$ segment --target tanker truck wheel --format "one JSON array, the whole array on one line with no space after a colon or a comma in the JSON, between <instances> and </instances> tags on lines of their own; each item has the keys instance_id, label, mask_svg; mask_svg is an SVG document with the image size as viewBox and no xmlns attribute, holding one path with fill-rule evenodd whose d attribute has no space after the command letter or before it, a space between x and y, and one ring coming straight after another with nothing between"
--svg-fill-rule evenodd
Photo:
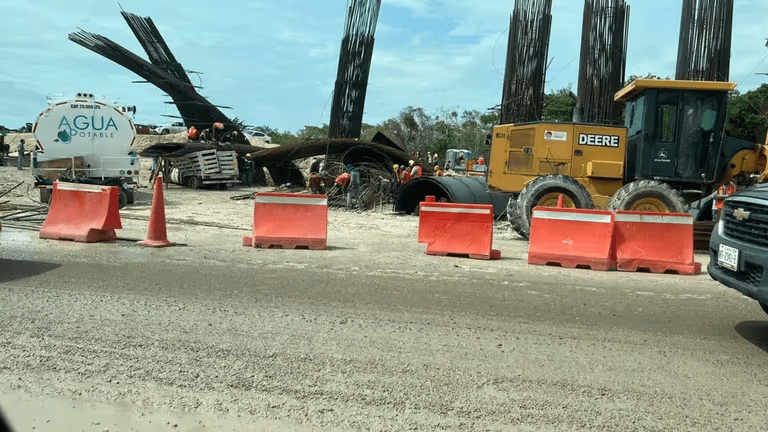
<instances>
[{"instance_id":1,"label":"tanker truck wheel","mask_svg":"<svg viewBox=\"0 0 768 432\"><path fill-rule=\"evenodd\" d=\"M121 188L119 188L119 209L121 209L127 204L127 200L128 200L126 192Z\"/></svg>"},{"instance_id":2,"label":"tanker truck wheel","mask_svg":"<svg viewBox=\"0 0 768 432\"><path fill-rule=\"evenodd\" d=\"M626 184L615 193L608 204L608 209L612 211L621 210L625 210L646 212L677 213L688 213L688 206L680 194L666 183L652 180L640 180Z\"/></svg>"},{"instance_id":3,"label":"tanker truck wheel","mask_svg":"<svg viewBox=\"0 0 768 432\"><path fill-rule=\"evenodd\" d=\"M126 203L129 204L134 204L135 202L135 191L133 188L129 188L125 190L126 196Z\"/></svg>"},{"instance_id":4,"label":"tanker truck wheel","mask_svg":"<svg viewBox=\"0 0 768 432\"><path fill-rule=\"evenodd\" d=\"M572 178L561 174L538 177L526 185L518 197L514 214L516 222L520 229L519 234L528 240L530 233L530 225L533 208L540 206L556 207L558 199L561 193L564 197L564 208L593 209L594 205L591 195L585 187Z\"/></svg>"}]
</instances>

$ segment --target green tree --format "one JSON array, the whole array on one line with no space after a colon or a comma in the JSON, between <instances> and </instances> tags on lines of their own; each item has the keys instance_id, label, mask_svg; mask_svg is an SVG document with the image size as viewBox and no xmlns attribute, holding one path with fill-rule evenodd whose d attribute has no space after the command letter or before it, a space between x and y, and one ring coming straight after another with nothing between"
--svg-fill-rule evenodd
<instances>
[{"instance_id":1,"label":"green tree","mask_svg":"<svg viewBox=\"0 0 768 432\"><path fill-rule=\"evenodd\" d=\"M408 106L402 110L398 116L391 118L383 123L380 128L384 134L400 144L407 152L420 152L423 154L433 139L435 122L433 117L426 113L424 109Z\"/></svg>"},{"instance_id":2,"label":"green tree","mask_svg":"<svg viewBox=\"0 0 768 432\"><path fill-rule=\"evenodd\" d=\"M738 138L764 143L766 138L766 132L768 129L768 84L764 84L758 88L741 95L738 91L734 91L730 96L727 112L726 134Z\"/></svg>"},{"instance_id":3,"label":"green tree","mask_svg":"<svg viewBox=\"0 0 768 432\"><path fill-rule=\"evenodd\" d=\"M569 86L550 93L545 96L543 115L543 120L550 121L571 122L573 118L573 110L576 102L575 97Z\"/></svg>"},{"instance_id":4,"label":"green tree","mask_svg":"<svg viewBox=\"0 0 768 432\"><path fill-rule=\"evenodd\" d=\"M299 140L310 140L327 139L329 135L329 128L328 124L324 124L320 127L308 125L302 129L298 131L296 135Z\"/></svg>"}]
</instances>

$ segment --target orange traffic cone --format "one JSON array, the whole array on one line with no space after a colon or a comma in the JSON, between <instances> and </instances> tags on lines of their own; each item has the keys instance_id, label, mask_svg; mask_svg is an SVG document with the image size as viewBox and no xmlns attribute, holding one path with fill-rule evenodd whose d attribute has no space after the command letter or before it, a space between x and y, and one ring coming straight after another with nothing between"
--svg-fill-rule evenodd
<instances>
[{"instance_id":1,"label":"orange traffic cone","mask_svg":"<svg viewBox=\"0 0 768 432\"><path fill-rule=\"evenodd\" d=\"M148 235L145 240L138 243L139 245L153 247L164 247L173 246L176 244L167 240L166 225L163 192L163 177L159 176L155 178L154 192L149 223Z\"/></svg>"}]
</instances>

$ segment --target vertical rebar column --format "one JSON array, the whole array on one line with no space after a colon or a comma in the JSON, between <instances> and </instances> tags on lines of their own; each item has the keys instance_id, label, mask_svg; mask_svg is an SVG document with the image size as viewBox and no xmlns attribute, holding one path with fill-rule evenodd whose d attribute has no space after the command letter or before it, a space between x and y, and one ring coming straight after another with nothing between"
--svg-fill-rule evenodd
<instances>
[{"instance_id":1,"label":"vertical rebar column","mask_svg":"<svg viewBox=\"0 0 768 432\"><path fill-rule=\"evenodd\" d=\"M346 17L344 35L342 41L329 125L329 138L360 138L365 99L374 45L374 36L381 0L351 0Z\"/></svg>"},{"instance_id":2,"label":"vertical rebar column","mask_svg":"<svg viewBox=\"0 0 768 432\"><path fill-rule=\"evenodd\" d=\"M729 77L729 70L732 30L733 6L733 0L683 0L677 61L675 78L681 80L727 81Z\"/></svg>"},{"instance_id":3,"label":"vertical rebar column","mask_svg":"<svg viewBox=\"0 0 768 432\"><path fill-rule=\"evenodd\" d=\"M543 109L546 67L552 19L551 14L552 0L515 0L514 10L510 20L507 54L500 115L500 124L506 124L540 120Z\"/></svg>"},{"instance_id":4,"label":"vertical rebar column","mask_svg":"<svg viewBox=\"0 0 768 432\"><path fill-rule=\"evenodd\" d=\"M574 109L574 122L613 124L621 124L622 106L614 101L614 94L623 87L626 63L629 11L629 6L622 0L586 0L584 8L578 86L577 103Z\"/></svg>"}]
</instances>

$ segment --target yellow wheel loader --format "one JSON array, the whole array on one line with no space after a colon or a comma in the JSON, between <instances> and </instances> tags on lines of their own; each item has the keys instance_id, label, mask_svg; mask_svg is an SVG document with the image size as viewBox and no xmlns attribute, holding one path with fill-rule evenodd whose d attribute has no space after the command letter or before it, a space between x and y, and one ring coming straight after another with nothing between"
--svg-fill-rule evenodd
<instances>
[{"instance_id":1,"label":"yellow wheel loader","mask_svg":"<svg viewBox=\"0 0 768 432\"><path fill-rule=\"evenodd\" d=\"M691 203L708 196L720 185L733 180L744 186L765 180L768 176L767 166L768 142L759 144L724 136L728 93L736 87L735 83L723 82L638 79L616 93L615 100L626 103L624 127L573 123L547 122L501 125L495 127L492 134L488 177L487 182L491 190L511 193L507 208L507 217L515 231L528 238L532 209L537 206L554 206L560 194L564 195L565 207L658 212L687 212Z\"/></svg>"}]
</instances>

